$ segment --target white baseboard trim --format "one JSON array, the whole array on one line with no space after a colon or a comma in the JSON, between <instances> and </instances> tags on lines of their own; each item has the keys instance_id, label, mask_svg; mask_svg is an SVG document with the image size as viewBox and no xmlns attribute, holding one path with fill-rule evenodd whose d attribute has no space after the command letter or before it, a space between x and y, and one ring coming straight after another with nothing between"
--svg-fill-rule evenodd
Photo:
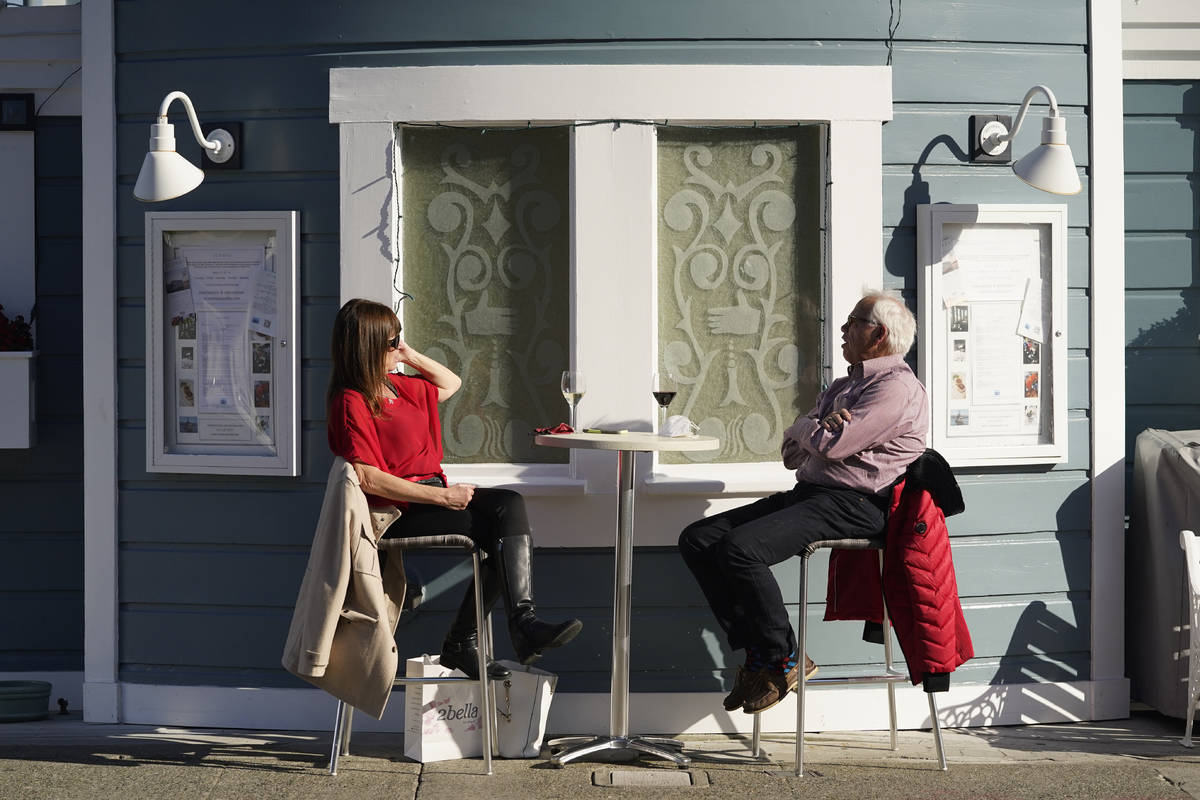
<instances>
[{"instance_id":1,"label":"white baseboard trim","mask_svg":"<svg viewBox=\"0 0 1200 800\"><path fill-rule=\"evenodd\" d=\"M198 727L282 730L331 730L337 701L319 690L126 684L120 684L121 723ZM1125 718L1129 710L1129 683L1124 679L1106 681L957 686L936 696L943 727L966 727L1046 723ZM722 693L648 693L630 697L630 731L636 733L680 734L743 733L751 730L752 718L740 712L721 712ZM882 730L887 728L886 688L874 686L846 686L815 689L808 693L807 730ZM552 735L608 733L608 693L560 693L555 696L548 727ZM903 686L897 689L899 727L907 730L930 726L926 697L919 687ZM359 714L355 716L355 731L403 732L404 701L400 689L393 696L381 721ZM788 732L795 729L795 695L763 715L764 732Z\"/></svg>"},{"instance_id":2,"label":"white baseboard trim","mask_svg":"<svg viewBox=\"0 0 1200 800\"><path fill-rule=\"evenodd\" d=\"M98 681L84 681L83 686L83 699L84 721L92 723L109 724L122 722L120 706L122 684L116 682Z\"/></svg>"},{"instance_id":3,"label":"white baseboard trim","mask_svg":"<svg viewBox=\"0 0 1200 800\"><path fill-rule=\"evenodd\" d=\"M68 710L77 711L83 707L83 683L84 673L80 671L28 671L24 672L0 672L0 681L42 681L50 683L52 687L49 698L48 709L54 714L60 710L57 700L62 698L68 701Z\"/></svg>"}]
</instances>

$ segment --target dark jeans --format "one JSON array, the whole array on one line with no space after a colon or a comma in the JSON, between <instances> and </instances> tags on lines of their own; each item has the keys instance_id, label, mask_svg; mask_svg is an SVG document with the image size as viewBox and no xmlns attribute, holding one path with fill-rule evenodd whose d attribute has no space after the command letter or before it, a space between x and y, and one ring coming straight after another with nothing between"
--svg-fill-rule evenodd
<instances>
[{"instance_id":1,"label":"dark jeans","mask_svg":"<svg viewBox=\"0 0 1200 800\"><path fill-rule=\"evenodd\" d=\"M435 505L411 503L408 508L386 531L385 538L453 534L467 535L489 553L495 553L494 542L503 537L531 534L523 497L518 493L509 489L476 488L471 501L464 510L455 510Z\"/></svg>"},{"instance_id":2,"label":"dark jeans","mask_svg":"<svg viewBox=\"0 0 1200 800\"><path fill-rule=\"evenodd\" d=\"M779 586L769 567L793 557L813 542L832 539L861 538L878 535L886 524L886 499L853 490L798 483L794 488L690 524L679 537L681 555L696 578L732 649L756 646L765 660L777 663L795 651L796 641Z\"/></svg>"}]
</instances>

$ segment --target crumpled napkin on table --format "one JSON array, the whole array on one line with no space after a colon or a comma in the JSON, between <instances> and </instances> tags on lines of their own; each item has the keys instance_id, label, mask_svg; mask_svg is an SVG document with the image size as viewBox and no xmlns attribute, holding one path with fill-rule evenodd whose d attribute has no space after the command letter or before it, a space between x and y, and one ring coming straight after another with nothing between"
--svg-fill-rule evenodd
<instances>
[{"instance_id":1,"label":"crumpled napkin on table","mask_svg":"<svg viewBox=\"0 0 1200 800\"><path fill-rule=\"evenodd\" d=\"M675 438L684 437L690 437L696 434L699 430L699 426L687 417L682 415L672 415L666 419L664 424L660 433L662 436Z\"/></svg>"},{"instance_id":2,"label":"crumpled napkin on table","mask_svg":"<svg viewBox=\"0 0 1200 800\"><path fill-rule=\"evenodd\" d=\"M566 423L560 423L552 427L547 427L535 428L533 432L537 435L558 434L567 434L574 433L574 430Z\"/></svg>"}]
</instances>

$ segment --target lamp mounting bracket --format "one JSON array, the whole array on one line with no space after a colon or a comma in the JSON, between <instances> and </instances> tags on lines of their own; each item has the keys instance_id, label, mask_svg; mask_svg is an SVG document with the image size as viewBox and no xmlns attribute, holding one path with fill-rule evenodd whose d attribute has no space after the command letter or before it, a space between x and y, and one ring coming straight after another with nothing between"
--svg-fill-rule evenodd
<instances>
[{"instance_id":1,"label":"lamp mounting bracket","mask_svg":"<svg viewBox=\"0 0 1200 800\"><path fill-rule=\"evenodd\" d=\"M206 139L233 143L232 153L219 161L215 155L209 151L205 151L206 158L203 169L210 170L238 170L242 168L242 154L244 150L242 122L210 122L201 124L201 130ZM223 148L222 156L228 151Z\"/></svg>"},{"instance_id":2,"label":"lamp mounting bracket","mask_svg":"<svg viewBox=\"0 0 1200 800\"><path fill-rule=\"evenodd\" d=\"M1002 136L1012 134L1012 117L1008 115L970 115L969 120L969 132L970 158L973 163L1009 163L1012 157L1011 136L1000 142L995 142L990 145L986 144L986 140L993 135Z\"/></svg>"}]
</instances>

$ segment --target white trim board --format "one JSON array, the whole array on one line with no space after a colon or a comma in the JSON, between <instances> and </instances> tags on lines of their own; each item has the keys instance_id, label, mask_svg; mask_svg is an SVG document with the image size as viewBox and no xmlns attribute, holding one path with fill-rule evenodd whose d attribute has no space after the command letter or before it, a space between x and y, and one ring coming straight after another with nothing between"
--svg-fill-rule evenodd
<instances>
[{"instance_id":1,"label":"white trim board","mask_svg":"<svg viewBox=\"0 0 1200 800\"><path fill-rule=\"evenodd\" d=\"M391 304L393 273L401 253L398 211L403 157L392 126L398 122L457 125L520 126L621 119L736 125L818 122L828 125L829 231L825 255L830 273L825 341L837 342L843 316L858 299L863 286L882 286L882 123L892 118L891 69L886 67L762 65L529 65L344 68L330 70L330 120L340 128L341 302L360 296ZM651 126L604 124L575 127L571 139L570 366L592 376L623 375L648 381L655 364L656 319L656 133ZM550 524L557 509L536 496L577 491L581 480L588 494L614 494L616 471L611 453L574 453L571 468L535 476L521 465L485 465L490 485L517 486L532 497L530 515L542 522L539 543L551 546L604 546L612 543L609 527ZM645 478L653 469L655 494L688 496L693 504L701 486L715 488L707 495L718 503L729 488L762 495L775 488L775 479L761 480L760 472L778 470L778 464L688 466L683 471L640 457L637 472ZM593 380L579 412L584 423L649 430L656 411L648 392L631 392L620 383ZM832 375L846 371L838 348L830 347ZM620 304L584 301L610 297L614 286L623 288ZM465 481L476 477L469 466L455 469Z\"/></svg>"},{"instance_id":2,"label":"white trim board","mask_svg":"<svg viewBox=\"0 0 1200 800\"><path fill-rule=\"evenodd\" d=\"M861 66L728 65L491 65L330 69L330 121L334 123L389 122L524 124L528 121L542 124L583 120L630 119L695 123L740 120L776 123L803 121L884 121L892 119L891 67Z\"/></svg>"},{"instance_id":3,"label":"white trim board","mask_svg":"<svg viewBox=\"0 0 1200 800\"><path fill-rule=\"evenodd\" d=\"M1123 98L1120 64L1120 18L1112 3L1091 0L1089 57L1091 74L1089 107L1090 177L1090 341L1092 480L1090 500L1092 524L1091 599L1091 678L1098 680L1118 679L1125 674L1125 608L1124 509L1125 489L1125 306ZM1200 22L1200 5L1188 0L1193 21Z\"/></svg>"},{"instance_id":4,"label":"white trim board","mask_svg":"<svg viewBox=\"0 0 1200 800\"><path fill-rule=\"evenodd\" d=\"M82 124L88 135L83 138L82 164L83 174L82 231L85 262L82 272L84 503L84 697L86 722L119 722L117 568L116 283L115 242L116 219L115 96L113 0L90 0L82 5L85 34L81 43L85 92Z\"/></svg>"},{"instance_id":5,"label":"white trim board","mask_svg":"<svg viewBox=\"0 0 1200 800\"><path fill-rule=\"evenodd\" d=\"M1122 0L1119 17L1111 3L1098 3L1092 0L1089 17L1093 43L1099 43L1098 31L1108 29L1104 34L1105 39L1100 50L1089 50L1093 67L1104 60L1116 57L1123 59L1123 78L1128 79L1157 80L1200 80L1200 5L1193 0ZM1118 50L1115 57L1111 50L1114 44ZM1093 86L1097 74L1093 68ZM1120 30L1111 31L1113 24Z\"/></svg>"},{"instance_id":6,"label":"white trim board","mask_svg":"<svg viewBox=\"0 0 1200 800\"><path fill-rule=\"evenodd\" d=\"M336 706L334 698L316 689L244 688L122 684L121 718L125 723L269 730L331 730ZM1106 681L953 686L948 693L938 693L939 718L944 727L975 727L1125 718L1129 712L1127 679ZM722 693L635 693L630 698L630 730L641 733L676 734L749 733L753 718L740 712L728 713L721 710ZM883 730L887 728L886 690L882 687L850 686L810 690L808 695L807 730ZM554 735L607 733L609 722L609 694L557 692L554 697L547 729ZM928 727L928 705L921 687L897 686L898 726L907 729ZM403 732L405 701L399 690L392 697L381 721L356 713L354 731ZM763 714L763 732L789 732L795 730L794 694L782 703Z\"/></svg>"}]
</instances>

